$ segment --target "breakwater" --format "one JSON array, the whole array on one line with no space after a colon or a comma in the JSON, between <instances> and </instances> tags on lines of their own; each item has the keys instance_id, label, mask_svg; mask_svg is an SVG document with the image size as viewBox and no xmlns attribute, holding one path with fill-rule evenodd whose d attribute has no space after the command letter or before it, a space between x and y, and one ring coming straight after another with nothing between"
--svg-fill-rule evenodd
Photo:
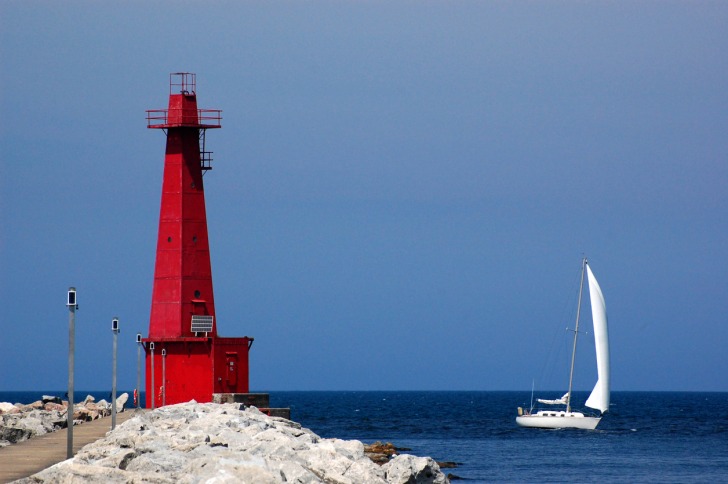
<instances>
[{"instance_id":1,"label":"breakwater","mask_svg":"<svg viewBox=\"0 0 728 484\"><path fill-rule=\"evenodd\" d=\"M447 479L433 459L402 454L396 455L384 465L377 465L366 456L364 445L359 441L321 438L313 432L290 420L265 415L253 407L245 408L236 404L203 404L190 402L164 407L134 416L101 439L82 448L74 458L64 461L19 482L81 482L85 481L179 483L206 481L272 483L288 482L377 483L447 483Z\"/></svg>"}]
</instances>

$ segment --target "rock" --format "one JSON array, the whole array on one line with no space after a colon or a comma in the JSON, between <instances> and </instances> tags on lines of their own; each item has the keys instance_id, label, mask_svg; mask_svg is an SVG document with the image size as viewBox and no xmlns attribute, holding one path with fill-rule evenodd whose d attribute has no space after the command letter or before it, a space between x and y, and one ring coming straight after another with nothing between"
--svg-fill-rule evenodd
<instances>
[{"instance_id":1,"label":"rock","mask_svg":"<svg viewBox=\"0 0 728 484\"><path fill-rule=\"evenodd\" d=\"M0 427L0 442L8 442L8 444L12 444L26 440L31 437L31 433L28 429L13 427L6 427L2 426L4 427Z\"/></svg>"},{"instance_id":2,"label":"rock","mask_svg":"<svg viewBox=\"0 0 728 484\"><path fill-rule=\"evenodd\" d=\"M367 456L371 461L380 466L385 464L390 461L390 456L389 456L385 454L371 453L367 453Z\"/></svg>"},{"instance_id":3,"label":"rock","mask_svg":"<svg viewBox=\"0 0 728 484\"><path fill-rule=\"evenodd\" d=\"M80 406L75 406L73 413L73 420L88 421L93 420L89 415L89 411L86 407Z\"/></svg>"},{"instance_id":4,"label":"rock","mask_svg":"<svg viewBox=\"0 0 728 484\"><path fill-rule=\"evenodd\" d=\"M0 402L0 414L9 413L16 413L20 411L14 404L7 402Z\"/></svg>"},{"instance_id":5,"label":"rock","mask_svg":"<svg viewBox=\"0 0 728 484\"><path fill-rule=\"evenodd\" d=\"M24 410L31 411L29 410L38 409L42 409L44 405L45 404L41 401L37 401L30 404L24 406Z\"/></svg>"},{"instance_id":6,"label":"rock","mask_svg":"<svg viewBox=\"0 0 728 484\"><path fill-rule=\"evenodd\" d=\"M36 412L31 412L31 414L21 419L19 423L18 427L26 429L33 435L42 435L48 432L47 431L43 423L43 415Z\"/></svg>"},{"instance_id":7,"label":"rock","mask_svg":"<svg viewBox=\"0 0 728 484\"><path fill-rule=\"evenodd\" d=\"M49 422L45 422L46 412L34 410L26 414L11 414L3 415L0 427L0 440L15 443L23 441L35 435L41 435L46 433L54 426Z\"/></svg>"},{"instance_id":8,"label":"rock","mask_svg":"<svg viewBox=\"0 0 728 484\"><path fill-rule=\"evenodd\" d=\"M41 400L28 405L18 404L0 403L0 447L8 445L63 428L67 427L67 418L68 402L53 396L44 395ZM97 404L93 396L88 395L83 403L74 406L74 425L111 415L110 405L103 400ZM128 398L128 394L123 394L117 401L119 406L123 411L123 406Z\"/></svg>"},{"instance_id":9,"label":"rock","mask_svg":"<svg viewBox=\"0 0 728 484\"><path fill-rule=\"evenodd\" d=\"M118 412L122 412L124 411L124 407L127 401L129 396L128 393L122 393L116 400L116 410L118 414Z\"/></svg>"},{"instance_id":10,"label":"rock","mask_svg":"<svg viewBox=\"0 0 728 484\"><path fill-rule=\"evenodd\" d=\"M379 465L382 465L386 463L395 455L397 450L393 444L389 443L384 443L377 441L376 443L370 444L364 446L364 452L372 461Z\"/></svg>"},{"instance_id":11,"label":"rock","mask_svg":"<svg viewBox=\"0 0 728 484\"><path fill-rule=\"evenodd\" d=\"M75 457L18 482L41 483L97 481L102 482L145 482L179 484L206 482L231 482L280 483L284 482L353 484L362 483L447 483L447 479L432 459L399 455L383 466L376 465L365 454L364 444L356 440L324 439L291 420L266 416L253 407L241 410L237 404L199 404L190 402L164 407L136 415L99 440L82 448Z\"/></svg>"},{"instance_id":12,"label":"rock","mask_svg":"<svg viewBox=\"0 0 728 484\"><path fill-rule=\"evenodd\" d=\"M401 447L395 447L391 442L383 443L378 441L374 443L366 445L364 447L365 454L374 462L379 465L382 465L388 462L401 451L409 451L412 449Z\"/></svg>"},{"instance_id":13,"label":"rock","mask_svg":"<svg viewBox=\"0 0 728 484\"><path fill-rule=\"evenodd\" d=\"M448 482L447 478L440 470L439 466L432 458L426 457L417 457L405 454L399 454L382 467L386 474L387 482L399 484L438 484Z\"/></svg>"},{"instance_id":14,"label":"rock","mask_svg":"<svg viewBox=\"0 0 728 484\"><path fill-rule=\"evenodd\" d=\"M60 398L56 396L43 395L41 400L43 404L44 405L50 403L61 404L62 402L61 398Z\"/></svg>"}]
</instances>

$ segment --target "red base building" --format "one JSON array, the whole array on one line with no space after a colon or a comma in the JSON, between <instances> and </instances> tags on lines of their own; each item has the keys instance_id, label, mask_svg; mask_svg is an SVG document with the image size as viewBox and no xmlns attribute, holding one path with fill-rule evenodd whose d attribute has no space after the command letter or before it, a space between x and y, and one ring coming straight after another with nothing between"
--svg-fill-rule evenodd
<instances>
[{"instance_id":1,"label":"red base building","mask_svg":"<svg viewBox=\"0 0 728 484\"><path fill-rule=\"evenodd\" d=\"M221 127L221 111L197 109L195 73L175 73L171 74L168 109L147 111L147 127L164 131L167 137L151 311L148 337L144 339L146 355L146 406L151 408L188 401L211 402L214 394L247 394L249 390L249 351L253 341L252 337L224 338L217 335L204 191L203 174L211 169L211 152L205 151L206 130Z\"/></svg>"}]
</instances>

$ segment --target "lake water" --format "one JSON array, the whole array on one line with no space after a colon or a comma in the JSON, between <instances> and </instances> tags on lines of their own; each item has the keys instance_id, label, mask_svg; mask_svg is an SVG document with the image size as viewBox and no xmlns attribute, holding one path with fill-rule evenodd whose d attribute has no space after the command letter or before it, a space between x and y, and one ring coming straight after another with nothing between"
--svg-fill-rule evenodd
<instances>
[{"instance_id":1,"label":"lake water","mask_svg":"<svg viewBox=\"0 0 728 484\"><path fill-rule=\"evenodd\" d=\"M291 418L323 437L360 440L366 443L381 441L412 449L409 453L459 463L457 468L444 470L473 483L478 482L728 482L728 393L613 392L611 409L595 431L522 429L515 425L516 406L528 407L531 397L530 392L271 392L271 407L291 407ZM36 400L44 393L62 396L64 392L0 392L0 401L27 402ZM89 393L98 399L110 397L108 392L77 392L75 399L80 402ZM585 401L587 394L576 393L573 398L574 402Z\"/></svg>"}]
</instances>

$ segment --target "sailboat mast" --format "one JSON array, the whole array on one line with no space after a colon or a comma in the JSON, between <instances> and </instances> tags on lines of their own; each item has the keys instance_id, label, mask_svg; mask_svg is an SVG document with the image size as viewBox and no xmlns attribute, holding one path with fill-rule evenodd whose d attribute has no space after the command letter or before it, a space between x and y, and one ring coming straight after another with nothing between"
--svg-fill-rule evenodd
<instances>
[{"instance_id":1,"label":"sailboat mast","mask_svg":"<svg viewBox=\"0 0 728 484\"><path fill-rule=\"evenodd\" d=\"M569 380L567 403L566 411L571 412L571 400L573 379L575 359L580 316L580 312L582 297L584 277L585 267L587 262L587 258L583 258L582 263L581 276L578 301L575 326L574 335L572 355Z\"/></svg>"}]
</instances>

